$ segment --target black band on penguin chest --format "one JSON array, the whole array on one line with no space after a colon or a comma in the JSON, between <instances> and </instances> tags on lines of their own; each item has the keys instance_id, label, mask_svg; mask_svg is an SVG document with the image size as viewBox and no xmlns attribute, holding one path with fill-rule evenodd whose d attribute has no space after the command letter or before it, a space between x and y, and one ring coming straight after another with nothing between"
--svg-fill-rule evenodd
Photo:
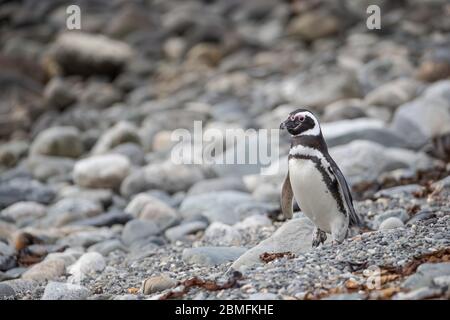
<instances>
[{"instance_id":1,"label":"black band on penguin chest","mask_svg":"<svg viewBox=\"0 0 450 320\"><path fill-rule=\"evenodd\" d=\"M294 159L298 159L309 160L313 162L316 168L320 173L325 184L327 188L331 193L336 202L339 211L346 215L346 212L342 197L339 191L339 185L337 179L332 180L327 171L331 168L324 168L319 158L315 156L300 155L296 154L297 155L289 155L287 160ZM334 175L331 171L330 174Z\"/></svg>"}]
</instances>

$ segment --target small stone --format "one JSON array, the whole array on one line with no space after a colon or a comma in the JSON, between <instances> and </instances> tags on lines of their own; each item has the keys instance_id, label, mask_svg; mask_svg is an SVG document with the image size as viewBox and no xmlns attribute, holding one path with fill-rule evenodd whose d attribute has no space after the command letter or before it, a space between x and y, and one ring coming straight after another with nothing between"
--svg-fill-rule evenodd
<instances>
[{"instance_id":1,"label":"small stone","mask_svg":"<svg viewBox=\"0 0 450 320\"><path fill-rule=\"evenodd\" d=\"M379 227L379 230L386 230L404 227L404 223L398 218L394 217L389 217L391 218L388 218L381 223Z\"/></svg>"},{"instance_id":2,"label":"small stone","mask_svg":"<svg viewBox=\"0 0 450 320\"><path fill-rule=\"evenodd\" d=\"M424 287L414 290L413 290L407 293L403 293L401 292L397 294L393 297L393 300L422 300L428 298L436 297L441 295L442 291L440 289L425 287Z\"/></svg>"},{"instance_id":3,"label":"small stone","mask_svg":"<svg viewBox=\"0 0 450 320\"><path fill-rule=\"evenodd\" d=\"M336 17L319 10L307 12L298 17L294 18L290 23L288 27L288 33L291 35L297 36L305 40L311 41L325 37L330 36L338 32L340 25L340 20Z\"/></svg>"},{"instance_id":4,"label":"small stone","mask_svg":"<svg viewBox=\"0 0 450 320\"><path fill-rule=\"evenodd\" d=\"M125 143L133 143L140 144L140 139L139 135L138 130L132 123L128 122L121 121L111 128L106 131L100 138L95 145L92 150L92 154L101 154L105 153L109 151L115 147Z\"/></svg>"},{"instance_id":5,"label":"small stone","mask_svg":"<svg viewBox=\"0 0 450 320\"><path fill-rule=\"evenodd\" d=\"M120 73L125 64L133 57L133 51L126 43L110 39L102 35L97 35L80 32L64 32L55 41L50 51L50 55L56 62L64 72L66 74L77 74L85 76L96 74L105 74L109 76L114 76Z\"/></svg>"},{"instance_id":6,"label":"small stone","mask_svg":"<svg viewBox=\"0 0 450 320\"><path fill-rule=\"evenodd\" d=\"M186 222L181 224L181 225L170 228L165 231L165 235L170 241L174 242L178 240L183 240L187 235L195 233L206 229L208 225L206 222L200 221L193 221L191 222Z\"/></svg>"},{"instance_id":7,"label":"small stone","mask_svg":"<svg viewBox=\"0 0 450 320\"><path fill-rule=\"evenodd\" d=\"M174 224L178 219L178 215L176 211L171 207L164 202L148 194L142 193L135 196L125 209L125 212L129 213L136 217L143 220L149 220L155 222L160 229L164 230Z\"/></svg>"},{"instance_id":8,"label":"small stone","mask_svg":"<svg viewBox=\"0 0 450 320\"><path fill-rule=\"evenodd\" d=\"M16 294L13 288L12 289L9 285L2 283L0 283L0 300L4 299L13 298L14 298Z\"/></svg>"},{"instance_id":9,"label":"small stone","mask_svg":"<svg viewBox=\"0 0 450 320\"><path fill-rule=\"evenodd\" d=\"M8 207L1 211L1 215L9 218L15 221L17 224L22 225L42 217L46 214L47 210L46 206L36 202L30 201L22 201L14 204Z\"/></svg>"},{"instance_id":10,"label":"small stone","mask_svg":"<svg viewBox=\"0 0 450 320\"><path fill-rule=\"evenodd\" d=\"M416 273L408 277L402 285L404 288L413 289L417 289L423 287L427 287L432 285L433 279L442 276L450 276L450 262L444 262L440 263L424 263L418 267Z\"/></svg>"},{"instance_id":11,"label":"small stone","mask_svg":"<svg viewBox=\"0 0 450 320\"><path fill-rule=\"evenodd\" d=\"M35 139L30 149L30 154L36 154L53 156L77 158L84 152L84 148L80 136L78 129L74 127L52 127L41 132Z\"/></svg>"},{"instance_id":12,"label":"small stone","mask_svg":"<svg viewBox=\"0 0 450 320\"><path fill-rule=\"evenodd\" d=\"M66 269L64 260L55 258L56 259L47 260L47 259L33 266L22 275L22 279L29 280L34 280L39 282L51 280L54 280L63 275Z\"/></svg>"},{"instance_id":13,"label":"small stone","mask_svg":"<svg viewBox=\"0 0 450 320\"><path fill-rule=\"evenodd\" d=\"M160 232L159 227L152 221L144 220L140 220L134 219L136 220L132 220L126 224L122 232L122 240L125 245L129 246L134 243L139 242L143 242L147 241L147 240Z\"/></svg>"},{"instance_id":14,"label":"small stone","mask_svg":"<svg viewBox=\"0 0 450 320\"><path fill-rule=\"evenodd\" d=\"M210 245L217 246L237 246L241 244L242 238L240 232L233 227L220 222L213 222L205 231L205 233L202 239L204 241Z\"/></svg>"},{"instance_id":15,"label":"small stone","mask_svg":"<svg viewBox=\"0 0 450 320\"><path fill-rule=\"evenodd\" d=\"M177 282L168 276L166 275L158 275L160 276L155 276L148 278L143 281L142 288L142 292L146 295L159 292L176 286Z\"/></svg>"},{"instance_id":16,"label":"small stone","mask_svg":"<svg viewBox=\"0 0 450 320\"><path fill-rule=\"evenodd\" d=\"M57 77L53 77L45 87L44 96L46 100L47 104L50 108L59 109L63 109L67 107L73 103L77 100L76 94L72 90L71 85L63 80L64 79Z\"/></svg>"},{"instance_id":17,"label":"small stone","mask_svg":"<svg viewBox=\"0 0 450 320\"><path fill-rule=\"evenodd\" d=\"M128 175L130 168L130 162L125 156L115 154L95 156L78 161L75 165L73 172L73 177L76 184L82 187L93 188L109 188L113 189L119 187L122 181Z\"/></svg>"},{"instance_id":18,"label":"small stone","mask_svg":"<svg viewBox=\"0 0 450 320\"><path fill-rule=\"evenodd\" d=\"M50 281L45 288L44 293L41 300L84 300L90 295L90 291L85 287L80 285L74 284Z\"/></svg>"},{"instance_id":19,"label":"small stone","mask_svg":"<svg viewBox=\"0 0 450 320\"><path fill-rule=\"evenodd\" d=\"M84 254L72 265L68 267L68 271L72 276L70 281L80 281L87 276L91 276L96 274L104 270L106 266L106 263L104 258L100 253L96 252L89 252Z\"/></svg>"}]
</instances>

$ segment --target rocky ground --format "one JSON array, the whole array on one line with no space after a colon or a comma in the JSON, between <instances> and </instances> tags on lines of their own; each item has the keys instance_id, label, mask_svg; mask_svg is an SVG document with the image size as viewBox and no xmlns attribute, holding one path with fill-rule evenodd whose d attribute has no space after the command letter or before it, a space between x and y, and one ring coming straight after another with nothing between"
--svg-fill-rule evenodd
<instances>
[{"instance_id":1,"label":"rocky ground","mask_svg":"<svg viewBox=\"0 0 450 320\"><path fill-rule=\"evenodd\" d=\"M0 1L0 237L0 299L416 299L450 299L450 7L447 1L369 1L381 7L382 30L366 29L366 1L218 1L64 1ZM282 221L278 202L281 183L286 171L287 135L281 135L280 160L270 166L278 169L271 175L259 175L259 166L207 165L175 165L171 159L171 130L182 128L192 129L194 120L203 121L203 128L276 129L289 112L305 105L319 115L330 151L352 187L356 207L367 227L337 246L328 242L318 248L311 249L312 223L298 211L290 221ZM81 31L66 30L66 6L76 3L81 7Z\"/></svg>"}]
</instances>

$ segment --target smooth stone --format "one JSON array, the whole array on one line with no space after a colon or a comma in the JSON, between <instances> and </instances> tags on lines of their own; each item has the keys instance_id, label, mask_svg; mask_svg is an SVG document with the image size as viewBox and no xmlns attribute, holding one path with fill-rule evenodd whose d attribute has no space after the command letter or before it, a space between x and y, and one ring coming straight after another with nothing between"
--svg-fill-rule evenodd
<instances>
[{"instance_id":1,"label":"smooth stone","mask_svg":"<svg viewBox=\"0 0 450 320\"><path fill-rule=\"evenodd\" d=\"M45 288L44 293L41 300L84 300L90 295L90 291L85 287L80 285L74 284L50 281Z\"/></svg>"},{"instance_id":2,"label":"smooth stone","mask_svg":"<svg viewBox=\"0 0 450 320\"><path fill-rule=\"evenodd\" d=\"M442 276L436 277L433 279L433 283L437 286L442 287L449 287L450 285L450 275L446 275L448 276Z\"/></svg>"},{"instance_id":3,"label":"smooth stone","mask_svg":"<svg viewBox=\"0 0 450 320\"><path fill-rule=\"evenodd\" d=\"M134 56L133 51L129 45L123 42L111 39L103 35L98 35L79 32L69 32L71 31L60 34L53 44L50 51L49 56L55 60L57 64L61 67L65 74L78 74L83 76L87 76L97 74L104 74L110 76L114 76L120 73L125 64Z\"/></svg>"},{"instance_id":4,"label":"smooth stone","mask_svg":"<svg viewBox=\"0 0 450 320\"><path fill-rule=\"evenodd\" d=\"M200 221L194 221L190 222L185 222L177 226L173 227L170 228L165 231L165 237L171 241L172 242L174 242L178 240L183 240L187 235L197 233L195 232L201 231L206 229L208 225L206 222Z\"/></svg>"},{"instance_id":5,"label":"smooth stone","mask_svg":"<svg viewBox=\"0 0 450 320\"><path fill-rule=\"evenodd\" d=\"M367 106L365 102L360 99L355 98L351 99L345 99L339 100L330 104L326 106L323 114L321 118L322 122L326 123L331 122L343 120L347 120L367 117Z\"/></svg>"},{"instance_id":6,"label":"smooth stone","mask_svg":"<svg viewBox=\"0 0 450 320\"><path fill-rule=\"evenodd\" d=\"M69 198L79 198L94 201L103 205L103 207L108 207L111 205L113 198L113 191L109 189L103 189L81 188L77 186L69 185L71 186L65 186L61 188L58 192L58 199Z\"/></svg>"},{"instance_id":7,"label":"smooth stone","mask_svg":"<svg viewBox=\"0 0 450 320\"><path fill-rule=\"evenodd\" d=\"M308 218L301 218L297 219L293 219L285 223L272 235L247 251L235 261L234 261L229 270L237 270L241 271L253 265L263 263L260 259L260 255L266 252L270 253L285 252L291 252L296 255L302 253L309 252L312 248L312 235L314 227L313 223ZM330 242L329 238L326 242Z\"/></svg>"},{"instance_id":8,"label":"smooth stone","mask_svg":"<svg viewBox=\"0 0 450 320\"><path fill-rule=\"evenodd\" d=\"M220 191L230 190L246 192L246 188L241 178L237 177L225 177L223 178L216 178L205 180L200 181L194 184L188 191L188 195L193 195L213 192Z\"/></svg>"},{"instance_id":9,"label":"smooth stone","mask_svg":"<svg viewBox=\"0 0 450 320\"><path fill-rule=\"evenodd\" d=\"M248 249L241 247L197 247L195 248L188 248L183 250L182 257L183 261L188 264L195 264L205 266L221 265L235 260L244 253Z\"/></svg>"},{"instance_id":10,"label":"smooth stone","mask_svg":"<svg viewBox=\"0 0 450 320\"><path fill-rule=\"evenodd\" d=\"M298 37L306 41L311 41L330 36L338 32L341 27L341 19L322 10L311 10L294 17L290 22L287 28L287 31L289 35Z\"/></svg>"},{"instance_id":11,"label":"smooth stone","mask_svg":"<svg viewBox=\"0 0 450 320\"><path fill-rule=\"evenodd\" d=\"M344 120L328 123L324 123L321 127L323 135L329 147L346 144L354 140L367 140L372 141L387 147L408 147L408 143L385 126L384 122L376 119L364 118L358 118L360 119L348 120Z\"/></svg>"},{"instance_id":12,"label":"smooth stone","mask_svg":"<svg viewBox=\"0 0 450 320\"><path fill-rule=\"evenodd\" d=\"M157 198L150 195L146 193L140 193L134 197L125 209L125 211L133 216L142 220L148 220L154 222L158 226L160 230L164 230L173 225L178 221L178 213L170 206Z\"/></svg>"},{"instance_id":13,"label":"smooth stone","mask_svg":"<svg viewBox=\"0 0 450 320\"><path fill-rule=\"evenodd\" d=\"M422 300L430 297L434 297L439 296L442 294L442 290L440 289L426 287L422 287L411 291L406 293L401 292L397 294L393 297L393 300Z\"/></svg>"},{"instance_id":14,"label":"smooth stone","mask_svg":"<svg viewBox=\"0 0 450 320\"><path fill-rule=\"evenodd\" d=\"M93 276L104 270L106 266L106 263L104 258L100 253L96 252L87 252L80 257L74 264L68 267L68 273L71 274L70 282L74 283L74 281L79 281L83 280L86 276Z\"/></svg>"},{"instance_id":15,"label":"smooth stone","mask_svg":"<svg viewBox=\"0 0 450 320\"><path fill-rule=\"evenodd\" d=\"M391 209L393 210L388 210L380 214L376 215L373 222L375 229L378 229L381 223L387 219L393 217L400 219L403 223L407 223L405 222L410 218L406 211L403 209Z\"/></svg>"},{"instance_id":16,"label":"smooth stone","mask_svg":"<svg viewBox=\"0 0 450 320\"><path fill-rule=\"evenodd\" d=\"M15 249L11 246L1 241L0 242L0 255L5 256L11 256L15 254Z\"/></svg>"},{"instance_id":17,"label":"smooth stone","mask_svg":"<svg viewBox=\"0 0 450 320\"><path fill-rule=\"evenodd\" d=\"M239 229L244 229L259 228L264 226L268 226L272 225L272 223L271 219L264 215L252 215L239 222L234 225L234 228Z\"/></svg>"},{"instance_id":18,"label":"smooth stone","mask_svg":"<svg viewBox=\"0 0 450 320\"><path fill-rule=\"evenodd\" d=\"M288 78L281 83L281 92L283 97L289 102L298 106L305 106L319 108L323 108L327 105L336 101L347 98L356 98L360 97L361 92L356 78L353 73L336 68L325 68L297 74L294 78ZM307 96L303 92L308 92Z\"/></svg>"},{"instance_id":19,"label":"smooth stone","mask_svg":"<svg viewBox=\"0 0 450 320\"><path fill-rule=\"evenodd\" d=\"M383 189L375 193L374 197L377 198L396 198L400 199L405 198L416 192L418 192L422 191L423 187L419 185L415 184L409 184L411 185L407 185L399 186Z\"/></svg>"},{"instance_id":20,"label":"smooth stone","mask_svg":"<svg viewBox=\"0 0 450 320\"><path fill-rule=\"evenodd\" d=\"M382 173L401 168L420 169L429 169L433 164L432 159L423 153L419 152L414 152L406 149L394 148L387 148L375 142L364 140L356 140L344 145L334 147L329 150L330 154L339 166L347 180L351 185L356 183L376 180Z\"/></svg>"},{"instance_id":21,"label":"smooth stone","mask_svg":"<svg viewBox=\"0 0 450 320\"><path fill-rule=\"evenodd\" d=\"M106 213L98 215L90 218L79 220L73 223L76 225L88 226L99 227L110 227L117 224L122 225L126 224L126 223L134 218L130 215L119 211L111 211Z\"/></svg>"},{"instance_id":22,"label":"smooth stone","mask_svg":"<svg viewBox=\"0 0 450 320\"><path fill-rule=\"evenodd\" d=\"M32 201L44 204L48 204L54 199L55 195L55 191L53 188L43 184L36 180L30 180L26 178L15 178L6 182L0 183L0 209L7 207L17 202L24 201Z\"/></svg>"},{"instance_id":23,"label":"smooth stone","mask_svg":"<svg viewBox=\"0 0 450 320\"><path fill-rule=\"evenodd\" d=\"M65 81L60 77L53 77L47 84L44 91L44 96L46 100L47 105L49 108L60 109L64 109L76 101L77 97L69 82Z\"/></svg>"},{"instance_id":24,"label":"smooth stone","mask_svg":"<svg viewBox=\"0 0 450 320\"><path fill-rule=\"evenodd\" d=\"M20 158L26 154L28 150L29 146L27 142L18 140L14 140L12 141L0 144L0 168L2 167L9 168L15 166L19 162Z\"/></svg>"},{"instance_id":25,"label":"smooth stone","mask_svg":"<svg viewBox=\"0 0 450 320\"><path fill-rule=\"evenodd\" d=\"M73 175L74 181L79 187L94 188L108 188L113 189L119 187L121 183L128 174L130 170L130 162L126 157L116 154L94 156L79 161L74 165Z\"/></svg>"},{"instance_id":26,"label":"smooth stone","mask_svg":"<svg viewBox=\"0 0 450 320\"><path fill-rule=\"evenodd\" d=\"M122 232L122 240L125 245L129 246L136 242L142 242L158 234L160 230L154 221L142 220L135 219L128 222L125 226Z\"/></svg>"},{"instance_id":27,"label":"smooth stone","mask_svg":"<svg viewBox=\"0 0 450 320\"><path fill-rule=\"evenodd\" d=\"M398 134L417 148L421 147L431 138L450 131L450 102L449 98L450 94L450 80L438 82L428 87L423 94L414 100L400 106L395 113L392 122L392 129L398 133ZM418 113L421 117L417 117Z\"/></svg>"},{"instance_id":28,"label":"smooth stone","mask_svg":"<svg viewBox=\"0 0 450 320\"><path fill-rule=\"evenodd\" d=\"M141 146L136 143L130 142L126 142L128 143L123 143L119 145L118 145L111 150L110 153L115 154L120 154L127 157L132 164L139 166L143 165L145 162L145 154Z\"/></svg>"},{"instance_id":29,"label":"smooth stone","mask_svg":"<svg viewBox=\"0 0 450 320\"><path fill-rule=\"evenodd\" d=\"M12 219L16 224L21 225L27 224L27 223L40 218L46 215L47 210L46 206L36 202L30 201L22 201L14 204L2 210L0 215Z\"/></svg>"},{"instance_id":30,"label":"smooth stone","mask_svg":"<svg viewBox=\"0 0 450 320\"><path fill-rule=\"evenodd\" d=\"M63 157L76 158L82 155L84 148L80 137L80 133L77 128L68 126L64 127L52 127L40 132L32 144L30 150L30 154L34 154Z\"/></svg>"},{"instance_id":31,"label":"smooth stone","mask_svg":"<svg viewBox=\"0 0 450 320\"><path fill-rule=\"evenodd\" d=\"M15 256L16 255L0 255L0 271L7 271L17 266L17 260Z\"/></svg>"},{"instance_id":32,"label":"smooth stone","mask_svg":"<svg viewBox=\"0 0 450 320\"><path fill-rule=\"evenodd\" d=\"M8 299L14 298L16 294L13 288L12 289L9 285L2 283L0 283L0 299Z\"/></svg>"},{"instance_id":33,"label":"smooth stone","mask_svg":"<svg viewBox=\"0 0 450 320\"><path fill-rule=\"evenodd\" d=\"M450 276L450 262L443 262L441 263L425 263L421 265L417 268L416 273L410 276L403 282L402 287L410 289L418 289L423 287L427 287L431 286L434 278L442 276Z\"/></svg>"},{"instance_id":34,"label":"smooth stone","mask_svg":"<svg viewBox=\"0 0 450 320\"><path fill-rule=\"evenodd\" d=\"M213 222L205 231L204 235L202 240L210 245L215 246L240 246L242 239L242 237L239 231L233 227L223 223L219 222Z\"/></svg>"},{"instance_id":35,"label":"smooth stone","mask_svg":"<svg viewBox=\"0 0 450 320\"><path fill-rule=\"evenodd\" d=\"M417 213L414 216L406 222L406 225L413 225L420 221L423 221L437 217L435 216L437 215L433 212L429 211L422 211Z\"/></svg>"},{"instance_id":36,"label":"smooth stone","mask_svg":"<svg viewBox=\"0 0 450 320\"><path fill-rule=\"evenodd\" d=\"M20 295L24 294L28 292L33 292L39 284L39 282L38 281L22 279L15 279L11 280L8 280L1 283L7 285L13 289L16 294L16 295Z\"/></svg>"},{"instance_id":37,"label":"smooth stone","mask_svg":"<svg viewBox=\"0 0 450 320\"><path fill-rule=\"evenodd\" d=\"M128 122L121 121L114 126L107 130L100 138L94 146L92 150L92 154L103 154L107 152L116 147L125 143L133 143L140 144L140 139L139 135L138 130L132 123Z\"/></svg>"},{"instance_id":38,"label":"smooth stone","mask_svg":"<svg viewBox=\"0 0 450 320\"><path fill-rule=\"evenodd\" d=\"M66 180L70 180L70 173L72 172L75 162L73 159L65 157L48 156L38 155L31 155L26 161L26 165L32 174L34 178L43 181L47 181L52 178Z\"/></svg>"},{"instance_id":39,"label":"smooth stone","mask_svg":"<svg viewBox=\"0 0 450 320\"><path fill-rule=\"evenodd\" d=\"M97 243L93 245L88 248L88 252L97 252L103 255L103 256L107 256L110 253L117 250L125 252L127 252L127 249L119 239L110 239L112 240L107 240Z\"/></svg>"},{"instance_id":40,"label":"smooth stone","mask_svg":"<svg viewBox=\"0 0 450 320\"><path fill-rule=\"evenodd\" d=\"M357 76L360 84L363 90L366 94L386 83L395 79L405 77L411 77L413 73L413 68L408 60L400 58L393 58L382 57L371 60L358 69Z\"/></svg>"},{"instance_id":41,"label":"smooth stone","mask_svg":"<svg viewBox=\"0 0 450 320\"><path fill-rule=\"evenodd\" d=\"M22 279L29 280L34 280L40 282L51 280L55 280L59 277L64 274L66 269L64 260L54 258L56 259L45 260L39 263L34 265L22 275Z\"/></svg>"},{"instance_id":42,"label":"smooth stone","mask_svg":"<svg viewBox=\"0 0 450 320\"><path fill-rule=\"evenodd\" d=\"M57 244L61 245L65 245L71 247L81 247L86 248L100 242L110 239L114 238L116 235L115 231L110 228L91 228L83 227L86 229L76 232L74 232L67 236L58 240Z\"/></svg>"},{"instance_id":43,"label":"smooth stone","mask_svg":"<svg viewBox=\"0 0 450 320\"><path fill-rule=\"evenodd\" d=\"M401 105L410 101L415 98L420 91L422 87L421 83L413 79L405 78L400 78L381 85L370 92L366 95L365 100L368 105L383 106L391 108L396 108Z\"/></svg>"},{"instance_id":44,"label":"smooth stone","mask_svg":"<svg viewBox=\"0 0 450 320\"><path fill-rule=\"evenodd\" d=\"M98 203L94 201L80 198L65 198L60 200L53 205L48 208L48 215L44 218L42 223L55 226L61 226L83 219L96 216L100 214L103 210L102 206Z\"/></svg>"},{"instance_id":45,"label":"smooth stone","mask_svg":"<svg viewBox=\"0 0 450 320\"><path fill-rule=\"evenodd\" d=\"M180 211L181 215L186 218L198 216L204 216L211 222L217 221L232 225L250 215L259 213L262 214L270 210L271 206L267 204L255 201L250 194L237 191L222 191L218 192L213 192L206 194L202 194L186 197L182 203L181 202Z\"/></svg>"},{"instance_id":46,"label":"smooth stone","mask_svg":"<svg viewBox=\"0 0 450 320\"><path fill-rule=\"evenodd\" d=\"M170 161L156 164L151 164L129 175L123 182L121 186L121 194L128 197L147 190L155 189L162 190L169 193L174 193L180 191L186 191L195 183L205 178L205 177L201 169L195 166L187 165L181 165L175 164Z\"/></svg>"},{"instance_id":47,"label":"smooth stone","mask_svg":"<svg viewBox=\"0 0 450 320\"><path fill-rule=\"evenodd\" d=\"M379 227L379 230L386 230L399 228L404 227L404 223L399 218L395 217L390 217L381 222L381 223Z\"/></svg>"},{"instance_id":48,"label":"smooth stone","mask_svg":"<svg viewBox=\"0 0 450 320\"><path fill-rule=\"evenodd\" d=\"M160 276L155 276L148 278L143 281L142 288L142 292L146 295L166 290L167 289L175 287L177 283L177 281L173 279L166 275L158 275Z\"/></svg>"}]
</instances>

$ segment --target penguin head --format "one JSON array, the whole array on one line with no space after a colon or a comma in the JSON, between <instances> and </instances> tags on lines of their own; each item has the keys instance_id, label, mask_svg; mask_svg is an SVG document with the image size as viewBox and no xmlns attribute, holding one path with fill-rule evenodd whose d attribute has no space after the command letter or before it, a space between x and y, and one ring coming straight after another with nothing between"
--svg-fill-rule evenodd
<instances>
[{"instance_id":1,"label":"penguin head","mask_svg":"<svg viewBox=\"0 0 450 320\"><path fill-rule=\"evenodd\" d=\"M292 136L307 135L319 136L321 133L320 125L316 117L313 113L308 110L304 109L297 109L289 114L288 118L280 124L280 129L286 129Z\"/></svg>"}]
</instances>

